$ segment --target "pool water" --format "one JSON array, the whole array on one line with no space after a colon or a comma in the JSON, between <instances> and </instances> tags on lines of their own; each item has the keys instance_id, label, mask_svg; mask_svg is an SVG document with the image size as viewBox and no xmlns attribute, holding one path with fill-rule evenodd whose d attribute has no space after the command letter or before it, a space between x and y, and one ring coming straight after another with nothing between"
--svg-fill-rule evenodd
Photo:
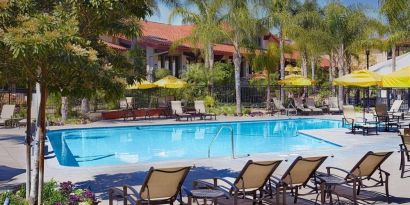
<instances>
[{"instance_id":1,"label":"pool water","mask_svg":"<svg viewBox=\"0 0 410 205\"><path fill-rule=\"evenodd\" d=\"M222 127L229 127L221 130L220 134L215 139L210 150L211 157L232 156L231 133L229 128L233 129L235 156L259 153L281 153L294 152L317 149L323 149L339 147L339 145L298 133L298 130L337 128L342 126L341 121L316 119L290 119L288 120L254 121L238 122L223 122L164 125L98 128L73 129L52 131L48 131L48 137L60 165L77 167L107 165L112 165L153 162L158 161L208 158L208 148L212 140Z\"/></svg>"}]
</instances>

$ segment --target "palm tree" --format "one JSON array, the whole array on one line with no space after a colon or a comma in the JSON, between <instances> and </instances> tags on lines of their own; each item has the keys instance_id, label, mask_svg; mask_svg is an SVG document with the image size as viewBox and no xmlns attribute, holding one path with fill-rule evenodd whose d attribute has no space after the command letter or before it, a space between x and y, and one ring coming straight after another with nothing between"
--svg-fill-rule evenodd
<instances>
[{"instance_id":1,"label":"palm tree","mask_svg":"<svg viewBox=\"0 0 410 205\"><path fill-rule=\"evenodd\" d=\"M350 70L352 57L358 41L364 40L367 33L366 25L370 22L368 17L364 14L362 8L346 7L340 3L334 2L327 5L324 9L324 31L326 31L328 36L332 36L332 42L328 47L332 57L334 57L334 66L338 68L338 75L341 76L345 74ZM342 86L339 86L339 105L344 105L343 101L344 91Z\"/></svg>"},{"instance_id":2,"label":"palm tree","mask_svg":"<svg viewBox=\"0 0 410 205\"><path fill-rule=\"evenodd\" d=\"M268 110L270 107L270 101L269 103L270 98L271 74L278 66L280 62L280 53L278 48L276 44L272 43L270 43L267 47L266 51L261 53L254 58L253 61L253 68L257 71L265 71L266 73L267 87L266 93L267 92L266 104Z\"/></svg>"},{"instance_id":3,"label":"palm tree","mask_svg":"<svg viewBox=\"0 0 410 205\"><path fill-rule=\"evenodd\" d=\"M388 40L392 48L392 71L396 71L396 44L399 42L410 38L410 1L406 0L379 0L380 7L380 11L386 18L388 22L389 26L389 31L390 35Z\"/></svg>"},{"instance_id":4,"label":"palm tree","mask_svg":"<svg viewBox=\"0 0 410 205\"><path fill-rule=\"evenodd\" d=\"M301 54L302 66L302 73L306 78L308 75L308 59L311 55L311 63L313 68L317 57L317 52L319 52L321 47L319 39L324 32L320 28L322 15L321 15L319 6L316 1L312 0L313 1L305 1L299 8L297 13L293 16L292 21L288 26L289 27L288 31L289 35L294 41L297 47ZM311 73L314 74L314 68Z\"/></svg>"},{"instance_id":5,"label":"palm tree","mask_svg":"<svg viewBox=\"0 0 410 205\"><path fill-rule=\"evenodd\" d=\"M229 40L232 44L234 48L233 60L235 72L235 80L236 102L236 112L241 114L240 72L242 60L242 52L245 45L250 45L250 44L258 34L260 29L260 24L258 20L253 16L252 16L247 4L246 1L240 0L230 0L226 1L227 12L223 19L225 24L224 34L225 38Z\"/></svg>"},{"instance_id":6,"label":"palm tree","mask_svg":"<svg viewBox=\"0 0 410 205\"><path fill-rule=\"evenodd\" d=\"M298 0L260 0L258 1L262 8L266 10L267 15L265 21L266 19L266 26L270 29L274 28L278 30L279 43L280 57L280 78L284 80L285 74L285 39L287 35L288 27L291 16L295 14L297 10L298 4ZM281 89L281 101L284 102L284 91L285 90Z\"/></svg>"},{"instance_id":7,"label":"palm tree","mask_svg":"<svg viewBox=\"0 0 410 205\"><path fill-rule=\"evenodd\" d=\"M174 46L183 42L189 42L195 45L195 46L202 47L202 49L205 61L205 67L212 71L214 64L214 53L213 44L220 41L222 35L221 22L221 10L223 1L219 0L186 0L184 6L176 6L171 12L169 19L170 21L177 16L181 16L183 24L191 24L195 25L194 29L190 35L174 43ZM211 88L212 86L212 78L208 83Z\"/></svg>"}]
</instances>

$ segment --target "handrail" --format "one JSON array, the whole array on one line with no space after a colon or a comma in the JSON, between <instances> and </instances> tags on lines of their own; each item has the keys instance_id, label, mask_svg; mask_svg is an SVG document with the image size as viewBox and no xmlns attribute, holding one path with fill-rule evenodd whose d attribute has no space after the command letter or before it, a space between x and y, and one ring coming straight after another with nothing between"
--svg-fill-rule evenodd
<instances>
[{"instance_id":1,"label":"handrail","mask_svg":"<svg viewBox=\"0 0 410 205\"><path fill-rule=\"evenodd\" d=\"M234 139L233 128L229 126L222 126L217 133L212 139L212 140L209 145L208 148L208 158L210 158L210 151L212 146L214 142L221 132L222 130L226 128L230 130L231 136L232 155L232 158L235 158L234 141Z\"/></svg>"}]
</instances>

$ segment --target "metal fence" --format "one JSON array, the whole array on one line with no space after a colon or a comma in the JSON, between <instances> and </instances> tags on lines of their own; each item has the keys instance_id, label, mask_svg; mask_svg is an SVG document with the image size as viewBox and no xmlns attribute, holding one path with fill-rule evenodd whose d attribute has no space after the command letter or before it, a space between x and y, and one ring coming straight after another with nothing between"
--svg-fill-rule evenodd
<instances>
[{"instance_id":1,"label":"metal fence","mask_svg":"<svg viewBox=\"0 0 410 205\"><path fill-rule=\"evenodd\" d=\"M409 110L410 89L396 89L366 88L345 88L345 93L344 100L345 104L349 104L359 106L373 107L377 104L385 104L390 107L394 100L392 99L399 99L404 100L401 107L402 111ZM152 90L137 90L129 92L125 95L134 98L136 107L158 107L160 103L161 98L168 95L167 100L184 100L183 92L177 90L167 89L154 89ZM309 87L283 87L285 102L288 103L290 98L318 96L319 94L323 95L324 91L328 91L331 96L337 96L338 88L333 86L326 87L314 86ZM244 107L264 107L267 98L266 93L267 86L248 86L241 86L241 101ZM8 90L0 89L0 104L15 104L19 107L26 107L26 91L23 89ZM235 86L218 86L213 88L213 96L218 103L227 104L234 104L236 101L235 90ZM92 99L90 102L90 110L106 110L120 108L119 103L111 103L106 102L102 99ZM80 112L82 99L70 99L69 102L70 111L75 112ZM280 98L280 86L271 86L271 97L275 97ZM47 113L58 113L60 108L53 104L47 104ZM323 102L316 102L320 104Z\"/></svg>"}]
</instances>

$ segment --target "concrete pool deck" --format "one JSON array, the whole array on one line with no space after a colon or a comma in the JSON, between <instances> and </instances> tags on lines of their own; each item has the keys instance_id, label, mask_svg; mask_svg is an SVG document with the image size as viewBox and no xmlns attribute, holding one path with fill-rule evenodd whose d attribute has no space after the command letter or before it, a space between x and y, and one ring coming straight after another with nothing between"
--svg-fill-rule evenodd
<instances>
[{"instance_id":1,"label":"concrete pool deck","mask_svg":"<svg viewBox=\"0 0 410 205\"><path fill-rule=\"evenodd\" d=\"M259 154L233 159L229 157L205 159L159 162L140 164L133 164L114 166L84 167L64 167L59 165L53 154L47 155L45 176L46 180L53 178L59 181L72 181L81 186L90 186L93 191L97 192L105 205L107 196L107 188L127 184L134 185L141 184L149 167L153 166L158 167L181 166L195 166L188 176L186 184L189 188L192 181L196 179L210 178L216 176L236 176L248 159L263 160L281 159L285 160L274 174L281 175L297 155L308 156L323 155L330 156L321 167L322 172L326 166L334 166L349 169L368 151L396 151L385 163L383 168L391 173L390 182L390 192L392 196L392 204L410 204L410 171L407 178L401 179L399 171L399 159L398 146L401 141L396 132L381 132L377 135L364 136L359 133L355 135L346 133L349 129L339 128L332 129L311 130L300 131L303 133L341 145L342 147L323 150L314 150L292 153L272 154L274 153ZM25 157L24 136L25 128L16 128L12 129L0 129L0 189L24 182L25 178ZM85 125L69 125L61 127L50 127L49 129L60 129L90 127L125 126L140 125L166 124L187 123L185 122L176 122L170 118L166 120L131 121L102 121ZM229 117L219 116L217 122L232 121L240 121L278 119L289 119L285 116L245 117ZM311 116L307 118L335 119L340 120L342 116L334 116L324 115L322 116ZM193 121L195 123L204 121ZM374 189L381 192L381 189ZM378 202L382 204L386 202Z\"/></svg>"}]
</instances>

